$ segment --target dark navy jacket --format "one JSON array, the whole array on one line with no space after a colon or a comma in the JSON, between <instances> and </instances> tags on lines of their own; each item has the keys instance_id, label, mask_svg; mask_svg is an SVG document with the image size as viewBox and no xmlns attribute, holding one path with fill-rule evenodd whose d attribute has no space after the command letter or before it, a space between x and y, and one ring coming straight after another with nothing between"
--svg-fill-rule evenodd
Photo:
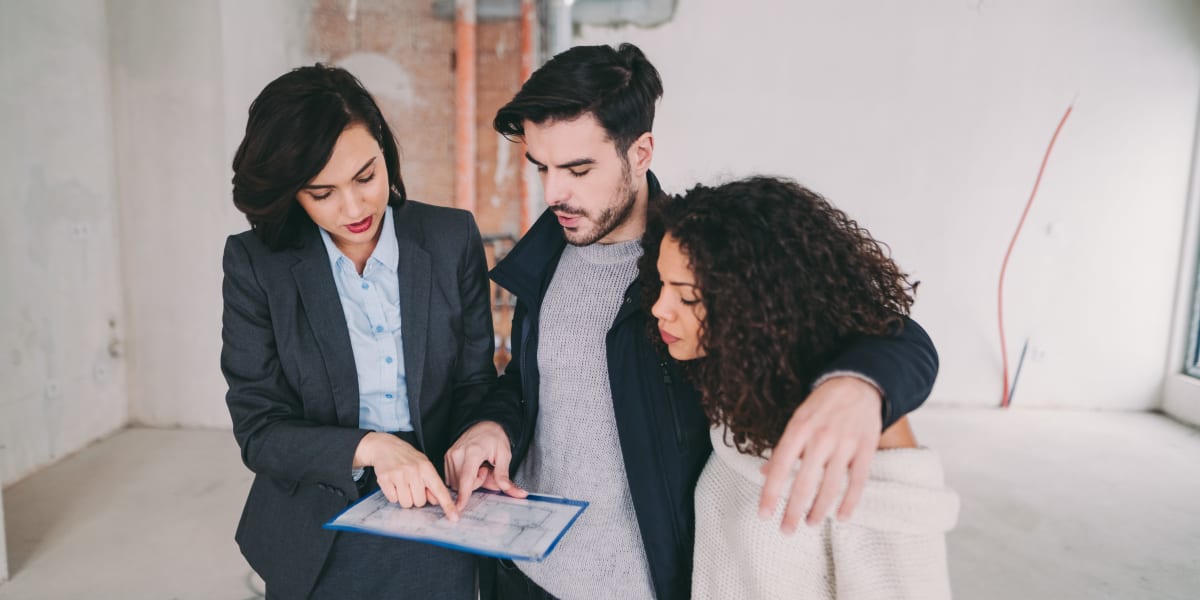
<instances>
[{"instance_id":1,"label":"dark navy jacket","mask_svg":"<svg viewBox=\"0 0 1200 600\"><path fill-rule=\"evenodd\" d=\"M641 284L636 280L624 293L623 303L606 337L608 366L615 416L627 477L656 595L661 600L689 598L690 592L694 520L693 489L712 448L698 392L686 381L675 360L658 352L647 333L646 314L640 303ZM536 368L540 306L567 242L554 214L547 210L513 249L491 272L491 278L517 298L512 324L512 358L493 393L477 407L472 423L487 420L499 423L513 441L514 453L510 473L514 473L530 446L539 404L539 374ZM829 365L827 371L855 371L871 378L885 390L884 428L919 406L928 396L937 372L937 354L930 339L917 323L907 319L901 334L892 338L863 338L855 341ZM656 177L648 172L651 199L662 192Z\"/></svg>"}]
</instances>

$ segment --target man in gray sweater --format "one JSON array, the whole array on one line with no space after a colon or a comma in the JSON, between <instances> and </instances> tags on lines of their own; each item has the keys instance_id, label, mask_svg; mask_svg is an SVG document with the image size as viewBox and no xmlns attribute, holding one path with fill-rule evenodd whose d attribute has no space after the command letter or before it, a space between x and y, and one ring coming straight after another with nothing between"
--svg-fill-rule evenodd
<instances>
[{"instance_id":1,"label":"man in gray sweater","mask_svg":"<svg viewBox=\"0 0 1200 600\"><path fill-rule=\"evenodd\" d=\"M662 191L652 172L654 104L663 92L659 74L635 45L574 47L546 63L497 114L493 125L502 135L526 142L527 157L540 173L548 209L490 276L518 298L512 325L513 356L495 391L475 411L446 457L446 475L465 505L467 493L482 486L522 497L528 490L590 501L589 508L543 564L499 562L498 587L500 598L688 598L694 521L692 493L711 446L700 400L673 360L650 341L637 269L648 206ZM937 357L931 341L917 323L908 320L895 336L856 339L832 360L791 420L769 463L759 512L770 518L786 486L791 486L782 527L793 530L803 518L813 525L829 514L843 488L849 486L837 513L847 518L858 499L882 430L925 401L937 373ZM805 459L793 480L791 470L798 458Z\"/></svg>"}]
</instances>

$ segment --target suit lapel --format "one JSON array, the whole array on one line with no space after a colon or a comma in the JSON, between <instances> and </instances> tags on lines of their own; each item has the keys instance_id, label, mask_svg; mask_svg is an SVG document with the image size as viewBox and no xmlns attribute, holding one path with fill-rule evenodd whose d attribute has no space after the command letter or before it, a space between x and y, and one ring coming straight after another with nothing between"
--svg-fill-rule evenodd
<instances>
[{"instance_id":1,"label":"suit lapel","mask_svg":"<svg viewBox=\"0 0 1200 600\"><path fill-rule=\"evenodd\" d=\"M421 399L428 332L429 307L431 286L431 257L422 246L423 234L411 211L406 210L408 205L393 211L399 253L398 274L401 310L403 351L407 385L407 395L412 423L418 438L424 443L421 421L422 409Z\"/></svg>"},{"instance_id":2,"label":"suit lapel","mask_svg":"<svg viewBox=\"0 0 1200 600\"><path fill-rule=\"evenodd\" d=\"M305 245L296 251L301 260L291 268L309 324L321 353L330 383L339 424L348 427L359 427L359 394L356 367L348 329L327 253L315 228L307 238Z\"/></svg>"}]
</instances>

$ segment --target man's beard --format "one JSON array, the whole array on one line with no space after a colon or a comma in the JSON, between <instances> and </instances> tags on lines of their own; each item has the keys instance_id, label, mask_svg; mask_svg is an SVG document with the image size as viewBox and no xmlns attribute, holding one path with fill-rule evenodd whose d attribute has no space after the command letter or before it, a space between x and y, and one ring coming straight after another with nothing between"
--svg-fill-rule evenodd
<instances>
[{"instance_id":1,"label":"man's beard","mask_svg":"<svg viewBox=\"0 0 1200 600\"><path fill-rule=\"evenodd\" d=\"M630 171L627 164L623 171L623 180L614 197L616 202L604 208L595 219L585 213L576 213L564 211L564 214L582 214L595 224L590 232L583 233L564 230L564 234L568 243L575 246L588 246L604 238L627 221L631 214L636 203L637 193L632 190Z\"/></svg>"}]
</instances>

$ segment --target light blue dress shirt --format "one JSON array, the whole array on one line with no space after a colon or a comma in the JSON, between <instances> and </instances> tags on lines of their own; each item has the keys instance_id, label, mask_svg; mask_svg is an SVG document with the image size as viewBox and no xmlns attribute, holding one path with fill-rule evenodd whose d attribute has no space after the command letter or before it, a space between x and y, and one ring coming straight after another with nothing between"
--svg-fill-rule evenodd
<instances>
[{"instance_id":1,"label":"light blue dress shirt","mask_svg":"<svg viewBox=\"0 0 1200 600\"><path fill-rule=\"evenodd\" d=\"M381 233L375 249L367 261L362 276L357 273L354 263L337 248L327 231L319 229L330 260L336 286L349 331L359 387L359 428L383 432L413 431L408 402L403 352L398 272L398 246L393 223L393 211L390 205L380 226Z\"/></svg>"}]
</instances>

